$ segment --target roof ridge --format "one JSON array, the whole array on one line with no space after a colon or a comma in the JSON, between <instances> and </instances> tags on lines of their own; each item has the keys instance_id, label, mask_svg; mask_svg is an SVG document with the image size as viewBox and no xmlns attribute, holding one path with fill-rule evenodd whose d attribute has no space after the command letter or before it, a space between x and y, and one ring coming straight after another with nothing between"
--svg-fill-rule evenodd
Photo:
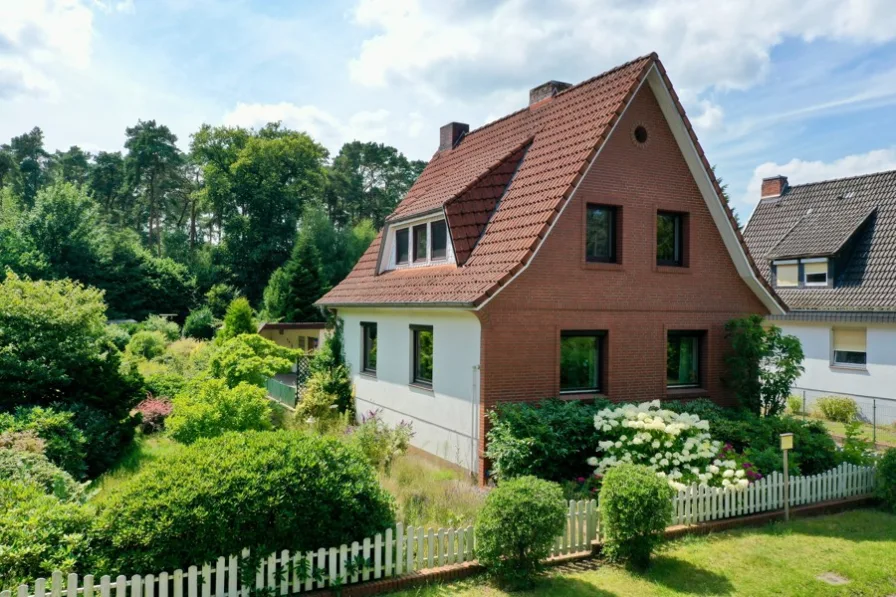
<instances>
[{"instance_id":1,"label":"roof ridge","mask_svg":"<svg viewBox=\"0 0 896 597\"><path fill-rule=\"evenodd\" d=\"M575 84L557 93L554 97L558 97L584 86L592 83L601 78L608 76L631 66L640 61L651 59L655 61L659 60L657 52L652 53L638 57L590 78ZM466 133L465 136L470 136L476 133L529 110L529 105L487 123Z\"/></svg>"},{"instance_id":2,"label":"roof ridge","mask_svg":"<svg viewBox=\"0 0 896 597\"><path fill-rule=\"evenodd\" d=\"M793 185L788 185L791 190L798 187L809 187L809 186L826 184L836 182L843 182L863 178L868 178L876 176L891 174L896 174L896 169L890 169L892 170L887 170L862 174L839 178L834 178Z\"/></svg>"}]
</instances>

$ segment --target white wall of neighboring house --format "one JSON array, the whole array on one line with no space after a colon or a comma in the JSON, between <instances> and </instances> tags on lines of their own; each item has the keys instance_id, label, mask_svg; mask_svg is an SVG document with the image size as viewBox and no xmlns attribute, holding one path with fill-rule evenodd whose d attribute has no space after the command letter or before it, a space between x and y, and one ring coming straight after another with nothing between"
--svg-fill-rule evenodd
<instances>
[{"instance_id":1,"label":"white wall of neighboring house","mask_svg":"<svg viewBox=\"0 0 896 597\"><path fill-rule=\"evenodd\" d=\"M863 417L870 422L875 414L873 398L877 398L877 424L890 424L896 422L896 325L876 324L797 322L775 322L784 333L796 336L801 342L805 357L804 363L805 371L795 383L794 394L806 397L809 409L816 398L827 395L853 396L861 408ZM863 368L833 366L833 327L842 328L866 328L867 365Z\"/></svg>"},{"instance_id":2,"label":"white wall of neighboring house","mask_svg":"<svg viewBox=\"0 0 896 597\"><path fill-rule=\"evenodd\" d=\"M345 350L355 388L358 416L370 410L380 409L385 420L391 424L410 420L415 433L411 444L473 472L478 465L477 447L478 443L480 339L480 322L472 313L460 310L436 310L341 308L337 311L344 323ZM433 382L431 391L411 386L412 346L411 325L433 326ZM377 323L377 372L375 378L362 372L362 322Z\"/></svg>"}]
</instances>

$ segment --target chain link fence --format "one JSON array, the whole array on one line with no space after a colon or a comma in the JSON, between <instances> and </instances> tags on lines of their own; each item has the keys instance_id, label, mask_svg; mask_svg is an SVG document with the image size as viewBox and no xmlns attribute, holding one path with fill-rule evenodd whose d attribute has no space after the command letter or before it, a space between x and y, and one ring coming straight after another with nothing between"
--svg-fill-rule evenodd
<instances>
[{"instance_id":1,"label":"chain link fence","mask_svg":"<svg viewBox=\"0 0 896 597\"><path fill-rule=\"evenodd\" d=\"M840 393L810 388L794 387L791 394L801 399L801 412L793 413L806 418L815 418L823 421L835 439L843 439L846 433L846 423L841 421L832 421L825 419L820 407L819 400L828 397L845 397L854 401L858 411L857 419L861 424L862 437L872 442L880 449L896 447L896 399L883 397Z\"/></svg>"}]
</instances>

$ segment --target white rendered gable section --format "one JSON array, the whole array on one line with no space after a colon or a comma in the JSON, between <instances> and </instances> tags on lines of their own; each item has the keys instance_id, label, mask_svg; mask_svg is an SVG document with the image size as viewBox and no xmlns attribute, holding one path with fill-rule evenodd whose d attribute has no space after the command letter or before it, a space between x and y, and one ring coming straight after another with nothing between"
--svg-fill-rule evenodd
<instances>
[{"instance_id":1,"label":"white rendered gable section","mask_svg":"<svg viewBox=\"0 0 896 597\"><path fill-rule=\"evenodd\" d=\"M387 223L384 233L383 249L380 254L377 272L382 273L386 271L452 264L456 263L450 231L447 227L447 219L442 209L437 211L400 221ZM442 258L435 258L431 255L432 243L432 223L445 220L446 226L446 256ZM420 261L414 261L413 256L413 228L424 225L427 227L427 259ZM401 230L408 230L409 254L408 263L400 264L396 262L396 233Z\"/></svg>"}]
</instances>

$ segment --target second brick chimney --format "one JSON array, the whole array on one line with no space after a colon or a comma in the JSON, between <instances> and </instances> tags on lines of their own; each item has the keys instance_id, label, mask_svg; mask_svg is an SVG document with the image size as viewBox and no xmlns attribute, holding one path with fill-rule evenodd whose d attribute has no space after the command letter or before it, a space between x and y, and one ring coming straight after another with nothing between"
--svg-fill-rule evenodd
<instances>
[{"instance_id":1,"label":"second brick chimney","mask_svg":"<svg viewBox=\"0 0 896 597\"><path fill-rule=\"evenodd\" d=\"M784 194L788 187L788 180L786 176L780 175L775 176L762 179L761 192L761 199L776 198Z\"/></svg>"},{"instance_id":2,"label":"second brick chimney","mask_svg":"<svg viewBox=\"0 0 896 597\"><path fill-rule=\"evenodd\" d=\"M530 94L529 105L531 106L541 101L549 98L571 87L571 84L559 81L551 80L530 90Z\"/></svg>"},{"instance_id":3,"label":"second brick chimney","mask_svg":"<svg viewBox=\"0 0 896 597\"><path fill-rule=\"evenodd\" d=\"M450 122L440 128L440 140L439 151L449 150L455 147L461 136L469 132L469 125L464 123L454 122Z\"/></svg>"}]
</instances>

